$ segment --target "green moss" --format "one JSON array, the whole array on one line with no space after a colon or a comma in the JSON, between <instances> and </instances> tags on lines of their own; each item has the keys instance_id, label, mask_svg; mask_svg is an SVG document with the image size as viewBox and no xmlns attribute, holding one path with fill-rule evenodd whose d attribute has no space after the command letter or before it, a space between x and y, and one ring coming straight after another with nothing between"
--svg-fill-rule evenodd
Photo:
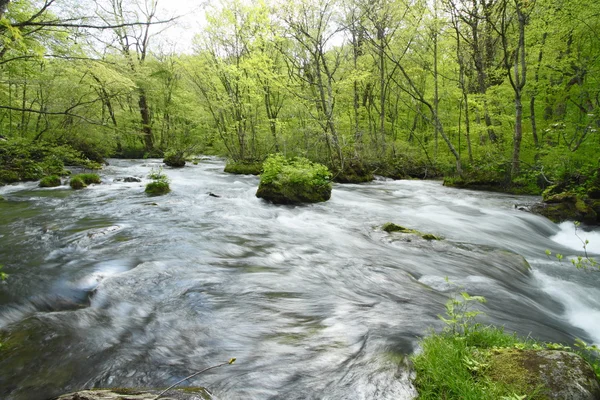
<instances>
[{"instance_id":1,"label":"green moss","mask_svg":"<svg viewBox=\"0 0 600 400\"><path fill-rule=\"evenodd\" d=\"M5 201L5 198L4 197L0 195L0 201Z\"/></svg>"},{"instance_id":2,"label":"green moss","mask_svg":"<svg viewBox=\"0 0 600 400\"><path fill-rule=\"evenodd\" d=\"M163 161L166 165L172 167L177 168L181 168L185 166L186 162L184 152L180 151L170 150L165 153Z\"/></svg>"},{"instance_id":3,"label":"green moss","mask_svg":"<svg viewBox=\"0 0 600 400\"><path fill-rule=\"evenodd\" d=\"M536 351L529 351L511 348L503 348L499 349L495 349L489 353L489 367L485 374L494 382L505 385L511 389L514 393L527 394L534 394L536 399L548 399L542 393L546 391L543 385L529 369L525 367L526 363L535 357Z\"/></svg>"},{"instance_id":4,"label":"green moss","mask_svg":"<svg viewBox=\"0 0 600 400\"><path fill-rule=\"evenodd\" d=\"M408 228L389 222L387 222L382 226L382 230L388 233L392 233L396 232L420 236L424 239L429 241L434 240L442 240L442 238L432 234L428 234L420 232L420 231Z\"/></svg>"},{"instance_id":5,"label":"green moss","mask_svg":"<svg viewBox=\"0 0 600 400\"><path fill-rule=\"evenodd\" d=\"M86 185L93 184L100 184L101 180L98 174L90 173L82 173L84 174L79 174L74 177L78 177L82 179Z\"/></svg>"},{"instance_id":6,"label":"green moss","mask_svg":"<svg viewBox=\"0 0 600 400\"><path fill-rule=\"evenodd\" d=\"M61 180L59 176L55 175L51 175L45 177L40 180L39 186L42 187L56 187L61 185Z\"/></svg>"},{"instance_id":7,"label":"green moss","mask_svg":"<svg viewBox=\"0 0 600 400\"><path fill-rule=\"evenodd\" d=\"M77 175L73 177L72 177L70 181L70 185L73 189L78 190L87 187L87 185L83 179L79 176Z\"/></svg>"},{"instance_id":8,"label":"green moss","mask_svg":"<svg viewBox=\"0 0 600 400\"><path fill-rule=\"evenodd\" d=\"M348 162L344 169L340 171L335 171L333 175L333 181L340 183L360 183L372 181L374 177L372 170L359 161L352 161Z\"/></svg>"},{"instance_id":9,"label":"green moss","mask_svg":"<svg viewBox=\"0 0 600 400\"><path fill-rule=\"evenodd\" d=\"M155 196L159 195L163 195L169 193L170 191L170 187L168 182L162 181L154 181L147 184L145 189L145 193Z\"/></svg>"},{"instance_id":10,"label":"green moss","mask_svg":"<svg viewBox=\"0 0 600 400\"><path fill-rule=\"evenodd\" d=\"M332 185L330 181L331 175L327 167L302 158L287 159L281 155L270 155L263 165L264 169L256 196L277 204L313 203L327 201L331 196Z\"/></svg>"},{"instance_id":11,"label":"green moss","mask_svg":"<svg viewBox=\"0 0 600 400\"><path fill-rule=\"evenodd\" d=\"M238 161L228 160L224 168L224 172L233 174L254 175L260 175L263 171L263 163L254 161Z\"/></svg>"}]
</instances>

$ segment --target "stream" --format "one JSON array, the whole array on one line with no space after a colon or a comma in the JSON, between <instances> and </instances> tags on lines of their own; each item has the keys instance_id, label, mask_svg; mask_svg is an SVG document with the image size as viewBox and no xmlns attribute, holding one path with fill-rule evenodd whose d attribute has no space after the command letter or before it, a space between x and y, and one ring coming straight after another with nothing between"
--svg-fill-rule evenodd
<instances>
[{"instance_id":1,"label":"stream","mask_svg":"<svg viewBox=\"0 0 600 400\"><path fill-rule=\"evenodd\" d=\"M461 291L486 297L481 322L497 324L521 335L571 345L576 337L600 345L600 273L577 271L566 258L582 254L582 240L589 239L588 254L600 254L600 230L575 229L572 223L555 224L544 218L515 208L539 198L447 188L437 181L381 180L359 185L334 185L331 201L314 205L276 206L255 197L258 177L224 174L222 159L208 158L182 169L163 169L171 181L171 194L150 198L143 192L149 171L162 165L160 160L113 160L100 173L103 183L75 192L67 186L42 190L34 181L0 188L0 264L9 276L0 288L0 398L8 400L45 400L64 393L92 387L166 387L191 374L234 357L237 363L200 374L183 385L207 387L217 399L412 399L415 394L407 358L418 349L419 338L444 326L439 317L447 300ZM444 237L442 241L425 241L421 237L381 231L385 221ZM546 249L566 256L562 262L545 254ZM118 181L125 177L140 177L142 183Z\"/></svg>"}]
</instances>

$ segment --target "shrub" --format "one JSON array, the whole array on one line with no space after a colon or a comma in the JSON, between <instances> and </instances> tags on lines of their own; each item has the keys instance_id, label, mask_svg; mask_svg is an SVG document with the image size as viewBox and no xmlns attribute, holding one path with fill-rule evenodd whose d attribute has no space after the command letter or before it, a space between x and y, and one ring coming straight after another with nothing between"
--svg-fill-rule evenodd
<instances>
[{"instance_id":1,"label":"shrub","mask_svg":"<svg viewBox=\"0 0 600 400\"><path fill-rule=\"evenodd\" d=\"M61 180L59 176L55 175L50 175L41 179L39 185L41 187L56 187L61 185Z\"/></svg>"}]
</instances>

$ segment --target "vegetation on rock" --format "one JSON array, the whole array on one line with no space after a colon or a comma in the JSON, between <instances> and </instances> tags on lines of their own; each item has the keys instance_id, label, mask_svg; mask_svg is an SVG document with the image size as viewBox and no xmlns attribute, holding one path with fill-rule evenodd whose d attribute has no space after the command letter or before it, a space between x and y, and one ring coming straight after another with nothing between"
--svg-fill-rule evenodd
<instances>
[{"instance_id":1,"label":"vegetation on rock","mask_svg":"<svg viewBox=\"0 0 600 400\"><path fill-rule=\"evenodd\" d=\"M67 145L58 145L44 142L34 143L24 140L16 139L8 141L0 141L0 184L11 183L21 181L29 181L38 180L45 176L51 175L62 176L68 175L70 172L65 169L65 165L78 166L91 169L100 168L100 165L86 158L78 151Z\"/></svg>"},{"instance_id":2,"label":"vegetation on rock","mask_svg":"<svg viewBox=\"0 0 600 400\"><path fill-rule=\"evenodd\" d=\"M571 349L563 345L539 343L530 339L521 339L496 327L479 325L474 318L481 313L473 308L473 304L485 302L484 298L462 292L460 296L450 299L446 305L446 316L441 318L447 325L441 333L433 333L421 340L422 352L412 357L416 374L415 384L419 393L419 399L520 399L557 400L566 398L595 399L600 396L599 373L596 359L594 368Z\"/></svg>"},{"instance_id":3,"label":"vegetation on rock","mask_svg":"<svg viewBox=\"0 0 600 400\"><path fill-rule=\"evenodd\" d=\"M164 195L170 192L169 180L162 170L162 167L157 170L153 169L147 177L153 180L147 184L145 188L145 193L152 196Z\"/></svg>"},{"instance_id":4,"label":"vegetation on rock","mask_svg":"<svg viewBox=\"0 0 600 400\"><path fill-rule=\"evenodd\" d=\"M87 187L87 185L83 179L79 176L75 176L70 179L70 183L69 183L71 187L72 188L76 190L82 189L86 187Z\"/></svg>"},{"instance_id":5,"label":"vegetation on rock","mask_svg":"<svg viewBox=\"0 0 600 400\"><path fill-rule=\"evenodd\" d=\"M260 181L256 196L277 204L313 203L327 201L331 196L332 185L330 181L331 175L328 169L323 165L312 162L304 158L286 159L282 154L276 154L268 157L264 163Z\"/></svg>"},{"instance_id":6,"label":"vegetation on rock","mask_svg":"<svg viewBox=\"0 0 600 400\"><path fill-rule=\"evenodd\" d=\"M428 241L435 240L442 240L442 238L435 235L421 232L420 231L408 228L389 222L387 222L382 226L382 230L388 233L392 233L396 232L419 236Z\"/></svg>"},{"instance_id":7,"label":"vegetation on rock","mask_svg":"<svg viewBox=\"0 0 600 400\"><path fill-rule=\"evenodd\" d=\"M170 150L165 153L163 161L166 165L171 167L178 168L184 167L186 163L185 155L183 151Z\"/></svg>"},{"instance_id":8,"label":"vegetation on rock","mask_svg":"<svg viewBox=\"0 0 600 400\"><path fill-rule=\"evenodd\" d=\"M61 185L61 180L59 176L55 175L49 175L51 176L46 176L41 179L39 185L41 187L56 187Z\"/></svg>"},{"instance_id":9,"label":"vegetation on rock","mask_svg":"<svg viewBox=\"0 0 600 400\"><path fill-rule=\"evenodd\" d=\"M258 161L236 161L228 159L224 168L224 172L233 174L252 175L260 175L263 171L263 163Z\"/></svg>"}]
</instances>

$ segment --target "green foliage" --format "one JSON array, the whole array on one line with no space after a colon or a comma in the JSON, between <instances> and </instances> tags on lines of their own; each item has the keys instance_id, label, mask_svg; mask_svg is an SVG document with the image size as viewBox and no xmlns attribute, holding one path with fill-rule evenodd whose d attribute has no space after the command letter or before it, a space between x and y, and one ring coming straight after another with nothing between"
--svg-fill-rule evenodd
<instances>
[{"instance_id":1,"label":"green foliage","mask_svg":"<svg viewBox=\"0 0 600 400\"><path fill-rule=\"evenodd\" d=\"M185 155L183 151L172 150L168 150L164 156L163 162L168 166L178 168L184 167L186 162Z\"/></svg>"},{"instance_id":2,"label":"green foliage","mask_svg":"<svg viewBox=\"0 0 600 400\"><path fill-rule=\"evenodd\" d=\"M575 339L575 345L577 349L577 353L583 357L592 367L598 379L600 380L600 348L596 345L591 345L587 343L580 339Z\"/></svg>"},{"instance_id":3,"label":"green foliage","mask_svg":"<svg viewBox=\"0 0 600 400\"><path fill-rule=\"evenodd\" d=\"M155 196L158 195L162 195L166 194L170 192L170 187L168 182L160 181L154 181L147 184L145 189L145 193Z\"/></svg>"},{"instance_id":4,"label":"green foliage","mask_svg":"<svg viewBox=\"0 0 600 400\"><path fill-rule=\"evenodd\" d=\"M64 167L66 165L78 166L86 168L100 168L99 164L95 163L84 157L81 153L66 145L56 145L51 143L43 142L37 143L24 140L11 140L4 142L0 142L0 183L10 183L20 181L38 180L47 175L54 175L63 176L68 174Z\"/></svg>"},{"instance_id":5,"label":"green foliage","mask_svg":"<svg viewBox=\"0 0 600 400\"><path fill-rule=\"evenodd\" d=\"M101 180L98 174L90 173L85 173L77 175L79 176L83 179L86 184L100 184Z\"/></svg>"},{"instance_id":6,"label":"green foliage","mask_svg":"<svg viewBox=\"0 0 600 400\"><path fill-rule=\"evenodd\" d=\"M588 255L587 248L589 240L581 238L578 233L578 230L580 226L580 222L574 222L575 232L575 236L581 241L584 252L584 256L578 256L570 260L573 265L578 269L587 270L591 269L594 270L600 270L600 264L595 258ZM562 261L564 258L563 254L557 253L555 255L558 261ZM553 253L547 249L545 251L546 256L550 257Z\"/></svg>"},{"instance_id":7,"label":"green foliage","mask_svg":"<svg viewBox=\"0 0 600 400\"><path fill-rule=\"evenodd\" d=\"M419 393L419 399L515 399L526 393L535 399L536 388L529 387L528 382L516 381L512 384L507 384L500 380L491 379L490 375L493 365L492 354L502 348L529 349L539 349L543 347L536 342L519 340L516 336L505 333L502 328L481 325L475 322L475 318L482 313L472 308L474 305L484 303L486 299L463 292L446 302L446 317L439 316L447 325L441 333L432 333L421 341L422 352L413 357L413 363L417 374L415 382Z\"/></svg>"},{"instance_id":8,"label":"green foliage","mask_svg":"<svg viewBox=\"0 0 600 400\"><path fill-rule=\"evenodd\" d=\"M82 189L86 187L87 187L87 185L81 176L77 175L70 179L70 187L76 190Z\"/></svg>"},{"instance_id":9,"label":"green foliage","mask_svg":"<svg viewBox=\"0 0 600 400\"><path fill-rule=\"evenodd\" d=\"M163 173L162 166L161 168L155 169L153 168L148 176L149 179L152 179L152 181L146 185L145 192L149 195L153 196L162 195L166 194L170 192L169 180L167 176Z\"/></svg>"},{"instance_id":10,"label":"green foliage","mask_svg":"<svg viewBox=\"0 0 600 400\"><path fill-rule=\"evenodd\" d=\"M8 274L5 273L1 271L3 267L2 263L1 265L0 263L0 281L4 281L8 278Z\"/></svg>"},{"instance_id":11,"label":"green foliage","mask_svg":"<svg viewBox=\"0 0 600 400\"><path fill-rule=\"evenodd\" d=\"M291 159L286 159L282 154L275 154L268 157L263 164L263 170L256 196L278 204L313 203L327 201L331 195L332 185L330 181L331 175L328 169L323 165L312 162L304 158L298 157Z\"/></svg>"},{"instance_id":12,"label":"green foliage","mask_svg":"<svg viewBox=\"0 0 600 400\"><path fill-rule=\"evenodd\" d=\"M240 161L236 161L228 159L223 172L234 174L253 175L260 175L263 171L263 162Z\"/></svg>"},{"instance_id":13,"label":"green foliage","mask_svg":"<svg viewBox=\"0 0 600 400\"><path fill-rule=\"evenodd\" d=\"M263 164L263 171L260 182L266 184L271 183L276 180L281 184L305 184L311 186L326 186L330 185L331 174L326 166L312 162L307 159L302 157L298 157L291 159L287 159L281 154L273 154L268 157Z\"/></svg>"},{"instance_id":14,"label":"green foliage","mask_svg":"<svg viewBox=\"0 0 600 400\"><path fill-rule=\"evenodd\" d=\"M42 187L56 187L61 185L61 180L59 176L55 175L44 176L40 181L39 186Z\"/></svg>"}]
</instances>

